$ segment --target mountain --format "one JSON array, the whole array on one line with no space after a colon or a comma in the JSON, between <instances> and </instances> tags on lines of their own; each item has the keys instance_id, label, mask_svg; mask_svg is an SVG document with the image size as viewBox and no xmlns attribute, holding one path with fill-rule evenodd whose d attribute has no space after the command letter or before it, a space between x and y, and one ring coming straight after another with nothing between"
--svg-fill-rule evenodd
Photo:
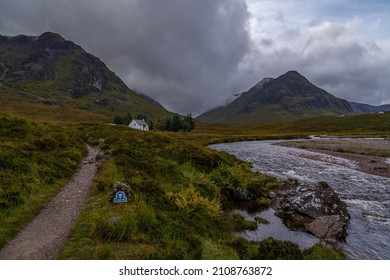
<instances>
[{"instance_id":1,"label":"mountain","mask_svg":"<svg viewBox=\"0 0 390 280\"><path fill-rule=\"evenodd\" d=\"M359 114L376 113L381 112L390 111L390 104L383 105L377 106L370 105L361 103L353 102L349 102L355 113Z\"/></svg>"},{"instance_id":2,"label":"mountain","mask_svg":"<svg viewBox=\"0 0 390 280\"><path fill-rule=\"evenodd\" d=\"M322 115L341 115L353 113L353 110L347 101L336 97L309 82L304 76L295 71L290 71L275 79L267 77L247 91L238 96L235 100L223 107L216 108L201 115L197 118L200 121L216 123L255 124L272 123L295 120L301 118Z\"/></svg>"},{"instance_id":3,"label":"mountain","mask_svg":"<svg viewBox=\"0 0 390 280\"><path fill-rule=\"evenodd\" d=\"M151 98L133 91L127 87L125 83L98 58L88 53L79 46L55 33L47 32L39 36L0 36L0 90L1 100L19 108L23 107L25 102L30 103L31 106L39 106L39 110L44 110L45 106L55 106L59 108L70 108L106 116L109 120L113 115L122 115L130 112L134 114L140 113L152 117L166 116L170 114L165 108Z\"/></svg>"}]
</instances>

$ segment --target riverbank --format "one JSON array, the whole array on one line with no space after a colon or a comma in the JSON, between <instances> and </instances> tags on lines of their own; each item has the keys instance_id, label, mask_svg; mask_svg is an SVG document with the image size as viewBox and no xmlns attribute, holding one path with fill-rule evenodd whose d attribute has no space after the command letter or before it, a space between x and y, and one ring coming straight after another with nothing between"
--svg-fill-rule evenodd
<instances>
[{"instance_id":1,"label":"riverbank","mask_svg":"<svg viewBox=\"0 0 390 280\"><path fill-rule=\"evenodd\" d=\"M390 178L390 164L388 163L390 156L390 140L382 139L341 139L334 138L330 139L302 140L276 143L279 145L287 147L292 147L320 153L353 161L356 163L357 170L361 171L368 174L386 177ZM321 160L321 157L317 156L314 160Z\"/></svg>"},{"instance_id":2,"label":"riverbank","mask_svg":"<svg viewBox=\"0 0 390 280\"><path fill-rule=\"evenodd\" d=\"M376 176L359 171L356 163L350 160L308 150L308 146L303 146L299 149L275 144L281 141L255 141L251 142L228 143L213 145L209 147L219 151L224 151L234 155L238 158L251 163L253 170L267 173L283 180L290 178L296 179L300 182L306 184L316 183L325 180L347 205L351 218L347 236L345 242L337 242L336 247L342 251L348 259L390 259L390 245L387 240L390 233L390 189L390 178L382 176ZM304 141L285 141L290 145L295 142L295 145L306 145L309 141ZM355 150L364 152L363 145L357 140ZM366 142L367 153L374 148ZM376 157L380 154L380 148L376 148ZM271 235L277 239L278 235ZM329 145L333 142L325 142ZM382 153L383 157L389 157Z\"/></svg>"}]
</instances>

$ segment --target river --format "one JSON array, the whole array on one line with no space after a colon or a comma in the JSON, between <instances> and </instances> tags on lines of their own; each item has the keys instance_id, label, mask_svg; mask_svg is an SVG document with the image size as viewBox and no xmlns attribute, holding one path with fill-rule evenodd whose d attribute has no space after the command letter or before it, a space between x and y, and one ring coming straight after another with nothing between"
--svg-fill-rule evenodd
<instances>
[{"instance_id":1,"label":"river","mask_svg":"<svg viewBox=\"0 0 390 280\"><path fill-rule=\"evenodd\" d=\"M242 160L252 163L254 171L264 172L280 179L295 178L302 182L314 183L320 181L327 181L347 205L351 218L347 237L345 242L339 242L336 246L345 253L348 259L390 259L390 178L367 174L356 170L356 164L352 161L319 153L293 148L274 145L277 141L256 141L252 142L241 142L210 145L209 148L230 153ZM260 240L269 236L290 240L288 236L293 235L295 243L299 238L301 244L311 245L316 242L309 234L295 233L284 234L283 231L290 232L282 227L273 214L272 210L267 211L258 215L272 220L270 226L262 232L262 224L257 232L246 232L244 237L253 240Z\"/></svg>"}]
</instances>

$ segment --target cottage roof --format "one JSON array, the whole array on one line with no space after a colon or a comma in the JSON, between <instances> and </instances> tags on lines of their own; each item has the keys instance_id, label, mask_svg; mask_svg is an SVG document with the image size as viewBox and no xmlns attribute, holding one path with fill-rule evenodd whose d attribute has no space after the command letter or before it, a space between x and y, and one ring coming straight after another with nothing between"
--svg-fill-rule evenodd
<instances>
[{"instance_id":1,"label":"cottage roof","mask_svg":"<svg viewBox=\"0 0 390 280\"><path fill-rule=\"evenodd\" d=\"M136 125L143 126L148 126L146 122L143 120L139 120L135 119L132 121L134 121L138 124Z\"/></svg>"}]
</instances>

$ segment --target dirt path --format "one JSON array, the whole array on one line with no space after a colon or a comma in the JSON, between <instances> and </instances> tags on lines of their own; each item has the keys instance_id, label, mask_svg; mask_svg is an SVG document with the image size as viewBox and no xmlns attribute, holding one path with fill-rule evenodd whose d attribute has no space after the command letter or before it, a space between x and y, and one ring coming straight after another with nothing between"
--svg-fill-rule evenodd
<instances>
[{"instance_id":1,"label":"dirt path","mask_svg":"<svg viewBox=\"0 0 390 280\"><path fill-rule=\"evenodd\" d=\"M63 247L71 230L73 224L81 212L84 206L93 180L97 169L95 158L99 151L97 148L88 147L88 155L83 161L81 167L71 180L58 194L36 218L22 230L0 251L0 259L11 259L16 260L27 259L31 260L54 259Z\"/></svg>"}]
</instances>

